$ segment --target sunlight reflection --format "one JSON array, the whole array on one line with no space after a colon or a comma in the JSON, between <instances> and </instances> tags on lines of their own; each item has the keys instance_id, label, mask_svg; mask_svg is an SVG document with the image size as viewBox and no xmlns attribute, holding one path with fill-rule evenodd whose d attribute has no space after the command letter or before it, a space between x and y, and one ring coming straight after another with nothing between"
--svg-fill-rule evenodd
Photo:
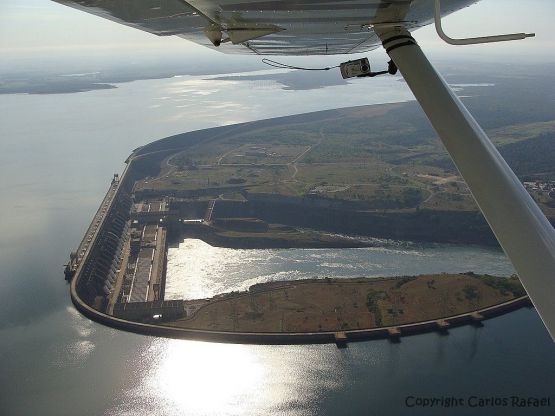
<instances>
[{"instance_id":1,"label":"sunlight reflection","mask_svg":"<svg viewBox=\"0 0 555 416\"><path fill-rule=\"evenodd\" d=\"M257 388L263 381L265 374L265 366L261 363L252 348L242 345L230 345L207 343L191 341L170 341L164 346L162 356L158 358L159 366L154 368L154 373L149 381L149 390L155 390L157 394L167 399L167 405L177 414L185 415L202 411L211 414L229 414L231 410L241 409L240 413L234 411L233 414L248 414L249 410L239 405L247 399L252 403L255 390L257 401L265 401L264 392Z\"/></svg>"},{"instance_id":2,"label":"sunlight reflection","mask_svg":"<svg viewBox=\"0 0 555 416\"><path fill-rule=\"evenodd\" d=\"M285 249L251 250L214 247L201 240L186 238L177 246L168 248L165 299L195 299L211 297L221 293L247 290L253 285L276 281L287 281L320 277L347 278L410 275L424 273L441 273L458 265L457 271L464 272L468 270L498 275L511 274L513 270L502 252L483 250L477 255L476 250L452 246L424 246L390 241L383 246L347 249Z\"/></svg>"},{"instance_id":3,"label":"sunlight reflection","mask_svg":"<svg viewBox=\"0 0 555 416\"><path fill-rule=\"evenodd\" d=\"M290 416L312 416L311 404L318 402L345 383L346 375L341 372L343 353L334 346L311 345L307 346L261 346L207 343L194 341L156 339L140 354L141 360L133 364L136 371L133 378L140 379L139 384L128 392L126 401L117 404L110 414L131 415L126 403L134 402L134 410L140 410L139 414L162 415L229 415L278 414ZM154 404L150 398L162 398Z\"/></svg>"}]
</instances>

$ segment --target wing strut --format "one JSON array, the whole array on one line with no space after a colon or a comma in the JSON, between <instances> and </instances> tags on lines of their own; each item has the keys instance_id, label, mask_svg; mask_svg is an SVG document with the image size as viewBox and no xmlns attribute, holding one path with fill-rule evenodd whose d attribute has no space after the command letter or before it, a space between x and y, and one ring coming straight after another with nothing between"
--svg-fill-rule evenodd
<instances>
[{"instance_id":1,"label":"wing strut","mask_svg":"<svg viewBox=\"0 0 555 416\"><path fill-rule=\"evenodd\" d=\"M521 281L554 341L555 337L555 231L549 222L474 118L429 61L408 31L401 27L376 30L387 52L398 68L435 129L471 191L473 196L501 245L517 271Z\"/></svg>"}]
</instances>

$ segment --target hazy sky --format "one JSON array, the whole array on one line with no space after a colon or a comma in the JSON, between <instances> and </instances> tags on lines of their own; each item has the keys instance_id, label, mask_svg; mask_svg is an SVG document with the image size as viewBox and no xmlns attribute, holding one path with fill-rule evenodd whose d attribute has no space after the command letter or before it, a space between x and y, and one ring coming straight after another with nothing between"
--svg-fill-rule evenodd
<instances>
[{"instance_id":1,"label":"hazy sky","mask_svg":"<svg viewBox=\"0 0 555 416\"><path fill-rule=\"evenodd\" d=\"M132 52L166 51L176 53L222 55L177 37L159 37L131 28L46 0L0 0L0 52L4 57L15 58L23 56L27 58L47 54L51 57L60 54L93 52L100 53L126 50ZM482 55L486 57L505 56L528 56L544 60L555 60L555 43L551 28L555 14L555 0L482 0L478 3L445 19L444 26L447 33L452 36L474 36L518 32L536 32L536 39L501 44L460 47L445 45L437 36L431 26L415 32L415 36L426 49L435 54L458 56L465 53L469 56Z\"/></svg>"}]
</instances>

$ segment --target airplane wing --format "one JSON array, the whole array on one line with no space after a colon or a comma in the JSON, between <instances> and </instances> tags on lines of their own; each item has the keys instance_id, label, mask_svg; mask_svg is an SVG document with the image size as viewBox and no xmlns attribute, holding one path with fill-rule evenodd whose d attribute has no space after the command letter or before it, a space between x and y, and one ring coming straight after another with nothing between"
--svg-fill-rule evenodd
<instances>
[{"instance_id":1,"label":"airplane wing","mask_svg":"<svg viewBox=\"0 0 555 416\"><path fill-rule=\"evenodd\" d=\"M432 0L188 0L53 0L59 3L85 11L122 24L162 36L175 35L224 53L272 55L326 55L362 53L376 48L382 44L373 29L373 25L394 22L403 22L406 29L413 30L431 23L434 19ZM442 15L446 15L477 2L479 0L443 0ZM221 41L221 45L214 46Z\"/></svg>"}]
</instances>

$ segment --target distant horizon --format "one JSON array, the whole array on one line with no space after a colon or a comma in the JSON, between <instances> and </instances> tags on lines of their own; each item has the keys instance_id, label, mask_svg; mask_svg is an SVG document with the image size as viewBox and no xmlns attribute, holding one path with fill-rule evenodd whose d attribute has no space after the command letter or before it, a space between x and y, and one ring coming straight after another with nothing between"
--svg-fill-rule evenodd
<instances>
[{"instance_id":1,"label":"distant horizon","mask_svg":"<svg viewBox=\"0 0 555 416\"><path fill-rule=\"evenodd\" d=\"M358 84L370 87L377 86L389 80L403 80L399 75L393 77L389 76L363 81L357 79L351 80L343 80L338 70L315 72L276 69L262 63L259 56L256 61L238 59L236 55L223 71L213 67L209 56L193 63L186 57L163 53L157 57L148 53L137 56L130 62L131 56L113 55L110 60L99 59L89 56L82 59L51 57L39 66L32 62L39 58L33 57L17 62L3 61L0 65L0 95L20 93L43 94L69 93L118 87L118 84L141 80L168 79L178 77L197 77L219 81L243 81L276 82L286 89L299 90L324 88L337 85ZM554 71L555 61L537 65L532 62L520 60L516 62L508 58L494 62L477 54L474 60L465 56L449 56L432 60L447 79L455 73L470 77L473 83L486 82L489 74L504 74L508 75L529 73L537 76ZM372 68L378 69L385 68L386 62L380 55L370 61ZM274 58L282 62L290 62L286 56L281 58ZM264 85L254 84L255 90ZM14 82L17 89L11 88Z\"/></svg>"}]
</instances>

